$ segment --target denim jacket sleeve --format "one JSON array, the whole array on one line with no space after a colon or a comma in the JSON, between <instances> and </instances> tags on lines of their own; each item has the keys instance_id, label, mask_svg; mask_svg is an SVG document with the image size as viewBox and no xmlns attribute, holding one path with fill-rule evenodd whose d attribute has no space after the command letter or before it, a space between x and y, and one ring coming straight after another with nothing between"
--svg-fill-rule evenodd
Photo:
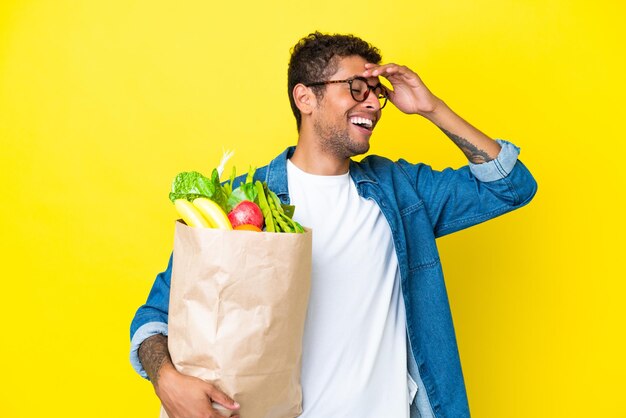
<instances>
[{"instance_id":1,"label":"denim jacket sleeve","mask_svg":"<svg viewBox=\"0 0 626 418\"><path fill-rule=\"evenodd\" d=\"M141 343L147 338L153 335L158 334L168 335L168 330L167 325L168 319L170 288L173 256L170 256L167 268L164 272L158 274L145 304L138 309L131 323L130 333L131 339L130 360L133 367L142 377L147 378L148 377L138 358L137 351Z\"/></svg>"},{"instance_id":2,"label":"denim jacket sleeve","mask_svg":"<svg viewBox=\"0 0 626 418\"><path fill-rule=\"evenodd\" d=\"M173 253L170 257L166 270L157 275L155 281L145 304L139 307L131 323L130 334L131 338L130 361L134 369L144 378L149 378L139 360L137 351L142 342L149 337L156 334L168 335L168 320L170 289L172 271ZM246 175L241 175L235 179L235 184L238 184L246 178ZM257 170L257 174L263 172L263 167Z\"/></svg>"},{"instance_id":3,"label":"denim jacket sleeve","mask_svg":"<svg viewBox=\"0 0 626 418\"><path fill-rule=\"evenodd\" d=\"M403 169L411 178L414 183L416 191L423 200L432 224L435 236L440 237L485 221L525 205L534 197L538 185L523 163L518 160L519 148L507 141L497 140L502 148L496 159L482 164L470 164L459 169L448 168L441 171L433 170L430 166L423 164L410 164L403 160L399 161Z\"/></svg>"}]
</instances>

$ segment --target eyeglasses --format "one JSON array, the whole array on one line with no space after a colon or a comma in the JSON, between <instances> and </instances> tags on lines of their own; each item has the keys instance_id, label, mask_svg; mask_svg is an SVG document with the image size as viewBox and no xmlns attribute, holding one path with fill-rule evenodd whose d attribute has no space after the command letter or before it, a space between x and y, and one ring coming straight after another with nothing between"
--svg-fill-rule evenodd
<instances>
[{"instance_id":1,"label":"eyeglasses","mask_svg":"<svg viewBox=\"0 0 626 418\"><path fill-rule=\"evenodd\" d=\"M354 77L354 78L343 80L333 80L317 82L306 84L306 87L318 86L339 83L348 83L350 87L350 92L353 99L358 102L364 102L368 97L371 90L377 97L380 104L380 109L384 108L387 102L388 96L386 88L380 83L375 86L369 85L364 77Z\"/></svg>"}]
</instances>

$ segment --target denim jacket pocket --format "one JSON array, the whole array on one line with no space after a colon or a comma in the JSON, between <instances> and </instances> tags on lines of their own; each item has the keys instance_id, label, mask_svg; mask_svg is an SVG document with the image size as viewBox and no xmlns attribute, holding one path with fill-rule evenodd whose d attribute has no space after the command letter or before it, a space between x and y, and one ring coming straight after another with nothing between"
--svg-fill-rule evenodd
<instances>
[{"instance_id":1,"label":"denim jacket pocket","mask_svg":"<svg viewBox=\"0 0 626 418\"><path fill-rule=\"evenodd\" d=\"M401 210L400 214L402 226L405 235L406 249L408 266L411 272L425 268L430 268L439 264L439 257L435 242L435 238L431 222L427 214L422 200L418 200Z\"/></svg>"}]
</instances>

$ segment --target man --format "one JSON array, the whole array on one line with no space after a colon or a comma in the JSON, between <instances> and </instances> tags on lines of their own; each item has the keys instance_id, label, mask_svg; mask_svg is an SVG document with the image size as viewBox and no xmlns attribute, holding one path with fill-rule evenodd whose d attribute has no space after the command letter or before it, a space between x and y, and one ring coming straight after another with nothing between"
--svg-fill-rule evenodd
<instances>
[{"instance_id":1,"label":"man","mask_svg":"<svg viewBox=\"0 0 626 418\"><path fill-rule=\"evenodd\" d=\"M303 418L443 417L454 418L470 416L457 347L435 238L485 221L529 203L536 191L536 183L524 165L517 159L519 149L505 141L494 141L455 114L444 102L434 95L411 69L394 64L382 64L378 50L355 36L312 34L299 41L292 51L288 74L289 95L299 132L297 146L286 151L256 173L285 202L297 206L295 219L313 229L313 266L311 294L305 326L302 362ZM236 412L239 405L210 383L180 374L173 368L167 349L167 317L171 260L166 271L158 276L146 304L139 309L131 326L133 366L145 377L149 377L170 418L219 417L210 402L216 402ZM370 138L389 101L404 113L421 115L439 127L465 154L470 163L458 170L433 171L429 166L371 156L358 163L350 158L368 151ZM390 90L379 84L379 76L389 80Z\"/></svg>"}]
</instances>

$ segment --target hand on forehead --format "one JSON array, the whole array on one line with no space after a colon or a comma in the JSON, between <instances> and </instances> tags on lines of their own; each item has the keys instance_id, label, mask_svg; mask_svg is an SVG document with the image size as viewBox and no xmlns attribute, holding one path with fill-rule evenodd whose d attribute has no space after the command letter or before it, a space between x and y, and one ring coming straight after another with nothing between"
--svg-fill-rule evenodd
<instances>
[{"instance_id":1,"label":"hand on forehead","mask_svg":"<svg viewBox=\"0 0 626 418\"><path fill-rule=\"evenodd\" d=\"M378 77L370 74L365 74L368 69L372 66L376 66L377 64L367 62L363 57L357 56L342 57L338 63L337 70L332 77L334 79L346 79L358 77L362 77L367 78L368 84L375 85L379 83Z\"/></svg>"}]
</instances>

